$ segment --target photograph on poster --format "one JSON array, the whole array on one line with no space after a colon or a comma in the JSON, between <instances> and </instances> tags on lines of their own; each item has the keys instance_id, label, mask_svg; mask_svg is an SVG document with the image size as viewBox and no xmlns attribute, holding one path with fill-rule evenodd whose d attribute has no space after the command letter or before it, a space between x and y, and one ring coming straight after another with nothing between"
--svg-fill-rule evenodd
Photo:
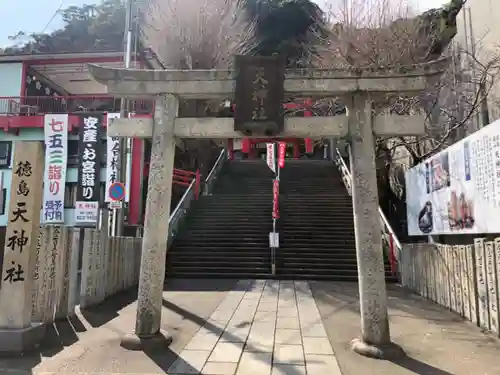
<instances>
[{"instance_id":1,"label":"photograph on poster","mask_svg":"<svg viewBox=\"0 0 500 375\"><path fill-rule=\"evenodd\" d=\"M500 227L500 160L500 119L408 170L405 174L408 234L413 236L435 234L469 234L500 233Z\"/></svg>"}]
</instances>

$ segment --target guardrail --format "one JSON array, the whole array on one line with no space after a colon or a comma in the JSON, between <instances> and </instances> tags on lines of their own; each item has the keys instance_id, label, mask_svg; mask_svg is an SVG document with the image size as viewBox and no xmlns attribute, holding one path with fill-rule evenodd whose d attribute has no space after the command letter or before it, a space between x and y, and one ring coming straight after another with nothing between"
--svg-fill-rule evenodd
<instances>
[{"instance_id":1,"label":"guardrail","mask_svg":"<svg viewBox=\"0 0 500 375\"><path fill-rule=\"evenodd\" d=\"M178 231L179 227L186 215L194 199L196 199L199 192L199 181L197 189L196 177L191 182L174 210L170 216L169 221L168 246L170 246ZM225 156L227 152L223 149L221 152L214 165L204 182L203 187L203 195L210 195L205 192L211 192L212 186L226 159ZM199 180L199 172L198 174L198 182Z\"/></svg>"},{"instance_id":2,"label":"guardrail","mask_svg":"<svg viewBox=\"0 0 500 375\"><path fill-rule=\"evenodd\" d=\"M174 169L173 174L173 184L189 188L194 180L194 184L195 183L194 187L194 191L196 200L198 200L200 189L201 177L200 173L198 169L194 172L180 169Z\"/></svg>"},{"instance_id":3,"label":"guardrail","mask_svg":"<svg viewBox=\"0 0 500 375\"><path fill-rule=\"evenodd\" d=\"M395 275L398 271L398 265L402 248L401 244L380 207L378 209L383 231L383 238L388 249L388 256L391 267L391 270ZM350 171L338 149L335 149L334 161L340 172L345 186L350 195L352 195L352 180Z\"/></svg>"}]
</instances>

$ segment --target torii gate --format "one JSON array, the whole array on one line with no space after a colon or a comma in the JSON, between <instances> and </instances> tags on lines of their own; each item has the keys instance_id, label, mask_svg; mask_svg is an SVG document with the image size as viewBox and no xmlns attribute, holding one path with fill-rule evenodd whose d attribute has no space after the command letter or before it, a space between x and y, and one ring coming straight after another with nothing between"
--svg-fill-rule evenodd
<instances>
[{"instance_id":1,"label":"torii gate","mask_svg":"<svg viewBox=\"0 0 500 375\"><path fill-rule=\"evenodd\" d=\"M428 63L403 67L365 70L286 70L284 86L285 95L309 97L343 97L348 114L331 117L293 117L285 119L284 131L277 137L318 138L346 138L350 141L353 205L359 280L362 338L353 341L353 349L359 353L379 357L392 353L389 329L381 231L378 209L378 200L374 146L374 134L385 136L423 135L425 131L423 115L407 116L373 115L373 103L381 95L392 93L417 95L425 90L440 77L448 61L443 59ZM107 86L109 94L130 98L152 96L156 101L154 119L139 118L117 119L108 126L108 136L152 138L152 146L139 286L137 315L134 339L138 346L160 336L162 297L165 274L172 177L176 138L212 138L227 139L248 137L235 131L233 118L178 118L179 98L192 99L224 99L234 97L236 72L229 70L197 70L191 71L116 69L90 65L89 70L95 80Z\"/></svg>"}]
</instances>

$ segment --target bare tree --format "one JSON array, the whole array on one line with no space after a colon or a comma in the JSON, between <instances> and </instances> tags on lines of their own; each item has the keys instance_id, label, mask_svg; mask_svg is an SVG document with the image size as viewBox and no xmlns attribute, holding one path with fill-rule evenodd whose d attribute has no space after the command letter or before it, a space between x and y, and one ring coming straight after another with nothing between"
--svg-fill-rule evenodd
<instances>
[{"instance_id":1,"label":"bare tree","mask_svg":"<svg viewBox=\"0 0 500 375\"><path fill-rule=\"evenodd\" d=\"M140 26L143 42L156 52L167 68L172 69L222 69L230 67L234 54L248 54L255 45L255 25L253 21L247 19L244 11L242 2L238 0L149 0L140 6ZM202 174L206 174L216 157L219 149L213 141L200 139L183 142L184 152L177 152L177 166L189 169L200 169ZM221 103L201 100L182 100L179 109L179 116L199 117L216 114Z\"/></svg>"},{"instance_id":2,"label":"bare tree","mask_svg":"<svg viewBox=\"0 0 500 375\"><path fill-rule=\"evenodd\" d=\"M398 114L426 113L426 135L419 137L378 138L376 144L380 198L385 212L394 219L393 224L400 224L405 217L404 170L456 141L469 133L471 121L476 115L499 74L500 52L491 53L487 59L473 61L458 45L449 45L456 33L456 17L464 4L465 0L453 0L446 6L417 15L413 2L402 0L339 0L329 7L330 34L319 46L319 58L314 61L314 65L324 68L376 69L382 67L414 64L436 59L443 55L449 57L449 67L439 82L419 97L388 96L376 109ZM338 101L329 100L327 106L338 105ZM470 67L473 62L475 67L473 75ZM326 106L323 100L317 107ZM404 226L400 226L400 232L405 232Z\"/></svg>"},{"instance_id":3,"label":"bare tree","mask_svg":"<svg viewBox=\"0 0 500 375\"><path fill-rule=\"evenodd\" d=\"M141 27L144 40L155 50L166 65L171 68L180 69L209 69L230 67L234 54L248 54L255 46L255 25L253 21L247 19L242 2L238 0L150 0L141 8L142 18Z\"/></svg>"}]
</instances>

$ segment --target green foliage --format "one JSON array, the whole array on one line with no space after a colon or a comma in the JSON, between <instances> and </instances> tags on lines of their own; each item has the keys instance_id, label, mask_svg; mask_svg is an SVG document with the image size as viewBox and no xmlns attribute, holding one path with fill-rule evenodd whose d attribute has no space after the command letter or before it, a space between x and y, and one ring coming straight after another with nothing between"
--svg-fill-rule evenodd
<instances>
[{"instance_id":1,"label":"green foliage","mask_svg":"<svg viewBox=\"0 0 500 375\"><path fill-rule=\"evenodd\" d=\"M64 22L64 27L49 34L42 34L34 33L29 35L31 40L25 45L6 48L3 53L13 54L18 53L71 53L105 51L119 51L123 49L123 38L125 26L125 7L121 0L105 0L99 5L71 6L65 9L61 10L60 14ZM10 38L14 40L27 36L24 32Z\"/></svg>"}]
</instances>

